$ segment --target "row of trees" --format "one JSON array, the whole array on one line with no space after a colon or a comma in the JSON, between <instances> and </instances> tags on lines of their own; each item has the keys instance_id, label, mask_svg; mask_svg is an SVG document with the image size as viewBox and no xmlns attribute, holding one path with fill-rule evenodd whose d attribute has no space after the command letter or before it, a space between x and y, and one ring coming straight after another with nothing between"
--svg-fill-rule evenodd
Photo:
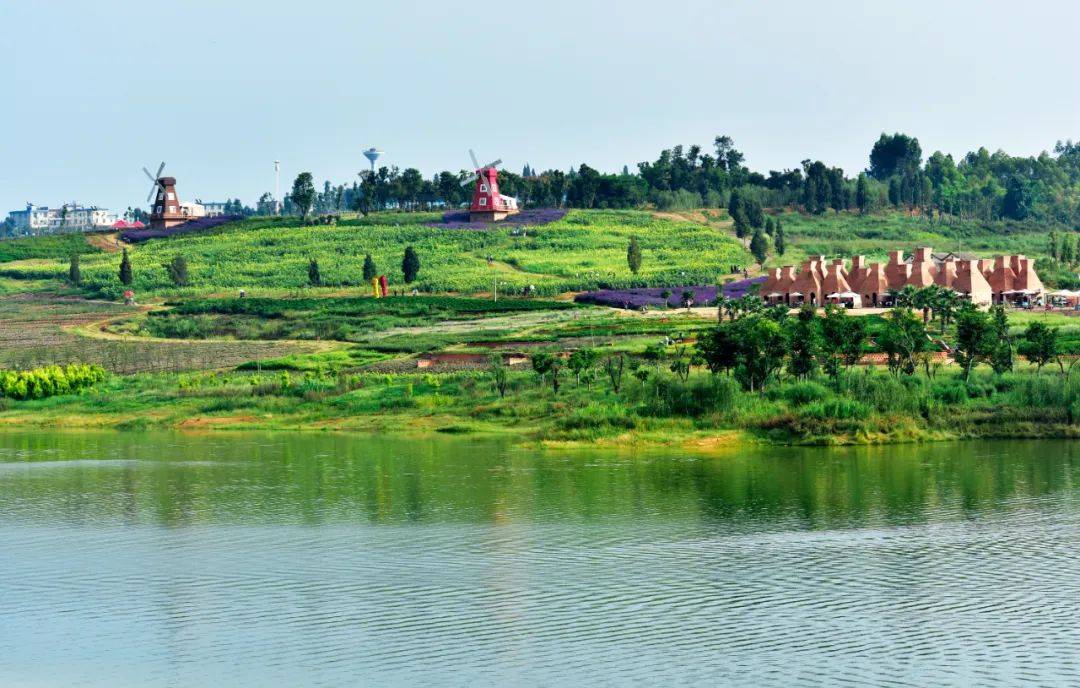
<instances>
[{"instance_id":1,"label":"row of trees","mask_svg":"<svg viewBox=\"0 0 1080 688\"><path fill-rule=\"evenodd\" d=\"M730 213L739 222L756 228L754 217L763 207L795 207L814 214L850 210L864 213L891 206L925 214L984 220L1037 220L1080 226L1080 143L1058 142L1053 151L1030 157L1014 156L981 148L958 159L937 150L924 161L919 139L902 133L882 134L869 151L869 167L852 175L818 160L804 159L798 167L761 173L749 170L730 136L716 136L710 151L696 145L678 145L662 151L656 160L639 163L634 171L625 166L620 173L603 173L585 164L566 170L539 171L526 165L521 174L500 170L500 191L517 197L528 206L591 208L631 208L650 203L661 209L725 207L745 214ZM321 192L315 189L310 173L301 173L283 202L286 212L339 212L343 210L425 209L435 207L458 207L470 201L473 187L461 183L473 175L472 171L442 171L426 177L416 168L383 167L362 173L350 185L325 182Z\"/></svg>"},{"instance_id":2,"label":"row of trees","mask_svg":"<svg viewBox=\"0 0 1080 688\"><path fill-rule=\"evenodd\" d=\"M759 391L782 372L800 380L822 371L833 377L860 361L871 341L866 318L847 316L845 309L829 306L820 317L812 307L804 307L793 318L784 307L765 308L755 298L752 303L726 304L729 318L698 342L700 357L712 372L731 374L747 391ZM1029 324L1018 341L1011 335L1006 310L999 305L986 312L965 301L955 313L956 335L952 354L967 380L976 366L986 364L999 374L1013 370L1017 354L1041 369L1047 364L1056 362L1065 371L1060 352L1057 329L1037 321ZM931 378L934 374L933 354L936 348L927 328L927 320L909 306L901 305L891 310L874 336L877 348L885 354L888 370L897 375L912 375L921 369Z\"/></svg>"},{"instance_id":3,"label":"row of trees","mask_svg":"<svg viewBox=\"0 0 1080 688\"><path fill-rule=\"evenodd\" d=\"M163 266L172 283L178 287L185 287L191 283L186 258L178 254ZM419 255L412 246L407 246L404 250L401 267L402 275L406 284L410 284L418 278L421 267ZM134 278L132 263L126 247L122 253L118 271L118 280L125 286L132 286ZM79 254L73 254L70 259L68 273L68 280L71 285L77 287L82 286L82 278ZM366 254L363 262L362 273L364 283L370 283L379 273L371 254ZM308 282L313 286L322 286L322 278L317 259L311 257L308 267Z\"/></svg>"}]
</instances>

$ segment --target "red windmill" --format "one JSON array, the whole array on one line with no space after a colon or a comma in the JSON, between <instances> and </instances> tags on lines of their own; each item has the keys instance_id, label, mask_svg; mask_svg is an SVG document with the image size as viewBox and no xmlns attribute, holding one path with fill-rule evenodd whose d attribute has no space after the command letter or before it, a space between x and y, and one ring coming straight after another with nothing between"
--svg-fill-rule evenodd
<instances>
[{"instance_id":1,"label":"red windmill","mask_svg":"<svg viewBox=\"0 0 1080 688\"><path fill-rule=\"evenodd\" d=\"M470 149L469 154L475 169L475 179L471 178L466 179L462 182L462 186L475 185L474 193L470 207L470 221L494 222L505 219L509 215L519 212L517 199L509 196L502 195L499 191L497 179L497 166L503 162L499 159L482 166L478 162L475 153Z\"/></svg>"}]
</instances>

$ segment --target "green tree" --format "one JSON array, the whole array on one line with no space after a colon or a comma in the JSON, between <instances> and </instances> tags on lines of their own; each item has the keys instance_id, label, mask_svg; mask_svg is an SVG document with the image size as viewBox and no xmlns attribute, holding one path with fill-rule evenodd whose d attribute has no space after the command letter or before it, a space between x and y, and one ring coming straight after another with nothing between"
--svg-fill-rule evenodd
<instances>
[{"instance_id":1,"label":"green tree","mask_svg":"<svg viewBox=\"0 0 1080 688\"><path fill-rule=\"evenodd\" d=\"M902 373L910 375L915 372L921 355L929 349L929 343L923 322L909 307L899 306L893 308L885 318L885 322L877 338L879 346L886 355L888 367L893 374Z\"/></svg>"},{"instance_id":2,"label":"green tree","mask_svg":"<svg viewBox=\"0 0 1080 688\"><path fill-rule=\"evenodd\" d=\"M783 365L787 347L786 339L780 322L760 313L753 313L728 322L719 323L716 329L700 338L697 347L702 360L713 373L732 371L736 379L744 388L752 392L762 390L770 378L774 376Z\"/></svg>"},{"instance_id":3,"label":"green tree","mask_svg":"<svg viewBox=\"0 0 1080 688\"><path fill-rule=\"evenodd\" d=\"M562 366L562 362L560 358L548 352L537 352L531 356L531 362L533 369L540 379L542 383L549 380L552 386L553 393L557 395L559 388L559 375Z\"/></svg>"},{"instance_id":4,"label":"green tree","mask_svg":"<svg viewBox=\"0 0 1080 688\"><path fill-rule=\"evenodd\" d=\"M759 264L763 264L768 256L768 241L761 229L756 229L752 237L750 244L750 250Z\"/></svg>"},{"instance_id":5,"label":"green tree","mask_svg":"<svg viewBox=\"0 0 1080 688\"><path fill-rule=\"evenodd\" d=\"M77 253L73 253L70 259L68 274L68 280L71 285L75 287L80 287L82 283L80 264L80 255Z\"/></svg>"},{"instance_id":6,"label":"green tree","mask_svg":"<svg viewBox=\"0 0 1080 688\"><path fill-rule=\"evenodd\" d=\"M499 394L500 398L505 398L507 392L509 388L509 368L505 363L501 354L497 353L492 353L489 357L489 361L495 386Z\"/></svg>"},{"instance_id":7,"label":"green tree","mask_svg":"<svg viewBox=\"0 0 1080 688\"><path fill-rule=\"evenodd\" d=\"M790 352L787 367L788 373L797 378L803 379L812 376L817 368L817 364L820 354L820 335L815 310L811 305L807 304L800 309L796 318L790 321L788 332L788 348Z\"/></svg>"},{"instance_id":8,"label":"green tree","mask_svg":"<svg viewBox=\"0 0 1080 688\"><path fill-rule=\"evenodd\" d=\"M189 282L188 268L185 257L177 254L169 263L164 266L169 277L173 284L180 287L188 286Z\"/></svg>"},{"instance_id":9,"label":"green tree","mask_svg":"<svg viewBox=\"0 0 1080 688\"><path fill-rule=\"evenodd\" d=\"M838 377L842 365L846 368L857 364L863 355L867 336L865 319L848 315L845 309L830 304L825 307L825 317L820 320L821 330L821 344L820 348L821 366L830 377Z\"/></svg>"},{"instance_id":10,"label":"green tree","mask_svg":"<svg viewBox=\"0 0 1080 688\"><path fill-rule=\"evenodd\" d=\"M778 256L783 256L786 251L786 244L784 232L779 218L777 218L774 225L774 245L775 251Z\"/></svg>"},{"instance_id":11,"label":"green tree","mask_svg":"<svg viewBox=\"0 0 1080 688\"><path fill-rule=\"evenodd\" d=\"M968 380L972 371L977 364L988 361L994 347L993 332L988 314L968 303L958 311L956 318L956 343L953 354L954 359L962 368L964 381Z\"/></svg>"},{"instance_id":12,"label":"green tree","mask_svg":"<svg viewBox=\"0 0 1080 688\"><path fill-rule=\"evenodd\" d=\"M308 281L310 286L321 286L322 282L319 264L315 258L311 258L309 261L308 272Z\"/></svg>"},{"instance_id":13,"label":"green tree","mask_svg":"<svg viewBox=\"0 0 1080 688\"><path fill-rule=\"evenodd\" d=\"M129 287L133 281L133 276L132 265L126 248L122 251L122 256L119 268L119 279L122 284Z\"/></svg>"},{"instance_id":14,"label":"green tree","mask_svg":"<svg viewBox=\"0 0 1080 688\"><path fill-rule=\"evenodd\" d=\"M1049 244L1048 249L1050 256L1054 261L1058 260L1060 255L1059 251L1058 236L1056 231L1051 231L1049 237Z\"/></svg>"},{"instance_id":15,"label":"green tree","mask_svg":"<svg viewBox=\"0 0 1080 688\"><path fill-rule=\"evenodd\" d=\"M627 251L627 262L630 270L635 276L639 272L642 262L642 252L636 236L631 236Z\"/></svg>"},{"instance_id":16,"label":"green tree","mask_svg":"<svg viewBox=\"0 0 1080 688\"><path fill-rule=\"evenodd\" d=\"M860 173L856 182L855 199L856 206L861 214L865 214L869 210L871 201L868 178L865 173Z\"/></svg>"},{"instance_id":17,"label":"green tree","mask_svg":"<svg viewBox=\"0 0 1080 688\"><path fill-rule=\"evenodd\" d=\"M313 178L310 172L302 172L294 180L291 193L290 198L294 206L300 210L302 217L306 219L307 216L314 204L317 195L313 182Z\"/></svg>"},{"instance_id":18,"label":"green tree","mask_svg":"<svg viewBox=\"0 0 1080 688\"><path fill-rule=\"evenodd\" d=\"M402 271L405 283L412 283L418 276L421 266L419 256L412 246L407 246L404 252L402 263Z\"/></svg>"},{"instance_id":19,"label":"green tree","mask_svg":"<svg viewBox=\"0 0 1080 688\"><path fill-rule=\"evenodd\" d=\"M580 384L582 375L592 370L599 358L599 351L589 348L581 348L572 352L568 358L566 364L569 369L574 375L575 379L575 383Z\"/></svg>"},{"instance_id":20,"label":"green tree","mask_svg":"<svg viewBox=\"0 0 1080 688\"><path fill-rule=\"evenodd\" d=\"M1014 364L1014 344L1010 333L1007 313L1003 305L999 304L992 307L990 313L990 335L991 347L989 361L992 368L996 374L1000 375L1013 370Z\"/></svg>"},{"instance_id":21,"label":"green tree","mask_svg":"<svg viewBox=\"0 0 1080 688\"><path fill-rule=\"evenodd\" d=\"M370 283L372 279L378 276L378 272L377 267L370 253L366 254L363 262L362 275L365 283Z\"/></svg>"},{"instance_id":22,"label":"green tree","mask_svg":"<svg viewBox=\"0 0 1080 688\"><path fill-rule=\"evenodd\" d=\"M1036 365L1039 372L1046 364L1056 360L1064 373L1064 367L1060 357L1058 338L1058 328L1047 326L1044 322L1035 321L1028 324L1024 332L1018 349L1020 354L1031 363Z\"/></svg>"},{"instance_id":23,"label":"green tree","mask_svg":"<svg viewBox=\"0 0 1080 688\"><path fill-rule=\"evenodd\" d=\"M870 154L870 174L879 180L885 180L896 175L901 175L918 170L921 160L921 148L917 139L900 133L889 135L883 133L873 147Z\"/></svg>"}]
</instances>

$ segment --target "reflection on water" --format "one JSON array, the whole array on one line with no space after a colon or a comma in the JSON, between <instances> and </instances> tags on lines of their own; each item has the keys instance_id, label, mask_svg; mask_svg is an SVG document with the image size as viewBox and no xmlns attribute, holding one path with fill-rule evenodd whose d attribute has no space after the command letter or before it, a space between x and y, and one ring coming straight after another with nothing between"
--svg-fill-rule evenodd
<instances>
[{"instance_id":1,"label":"reflection on water","mask_svg":"<svg viewBox=\"0 0 1080 688\"><path fill-rule=\"evenodd\" d=\"M848 449L763 449L706 457L667 453L539 453L476 440L396 441L304 434L201 436L83 433L0 435L0 685L92 686L315 685L881 685L1061 684L1080 676L1080 554L1080 456L1066 442L1014 442Z\"/></svg>"}]
</instances>

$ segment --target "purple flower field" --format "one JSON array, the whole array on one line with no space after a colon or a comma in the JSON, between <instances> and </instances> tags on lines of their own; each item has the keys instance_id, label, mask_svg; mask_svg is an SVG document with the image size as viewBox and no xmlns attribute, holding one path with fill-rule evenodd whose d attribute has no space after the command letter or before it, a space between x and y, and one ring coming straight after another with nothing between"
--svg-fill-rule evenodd
<instances>
[{"instance_id":1,"label":"purple flower field","mask_svg":"<svg viewBox=\"0 0 1080 688\"><path fill-rule=\"evenodd\" d=\"M153 229L149 228L128 230L120 234L122 240L131 243L136 243L147 240L203 231L214 228L227 223L242 219L239 215L199 218L165 229Z\"/></svg>"},{"instance_id":2,"label":"purple flower field","mask_svg":"<svg viewBox=\"0 0 1080 688\"><path fill-rule=\"evenodd\" d=\"M717 298L717 286L712 286L690 286L599 290L580 294L575 297L575 302L621 308L639 309L646 306L653 307L678 307L682 306L683 291L692 291L694 295L694 304L700 306L714 304ZM731 299L740 298L748 294L753 286L762 283L766 278L758 277L730 282L722 286L722 296ZM665 300L664 292L671 292Z\"/></svg>"},{"instance_id":3,"label":"purple flower field","mask_svg":"<svg viewBox=\"0 0 1080 688\"><path fill-rule=\"evenodd\" d=\"M445 213L440 221L425 223L428 227L450 229L485 230L506 227L523 227L543 225L562 219L567 213L565 209L544 208L525 209L517 214L497 223L475 222L469 222L469 211L453 211Z\"/></svg>"}]
</instances>

